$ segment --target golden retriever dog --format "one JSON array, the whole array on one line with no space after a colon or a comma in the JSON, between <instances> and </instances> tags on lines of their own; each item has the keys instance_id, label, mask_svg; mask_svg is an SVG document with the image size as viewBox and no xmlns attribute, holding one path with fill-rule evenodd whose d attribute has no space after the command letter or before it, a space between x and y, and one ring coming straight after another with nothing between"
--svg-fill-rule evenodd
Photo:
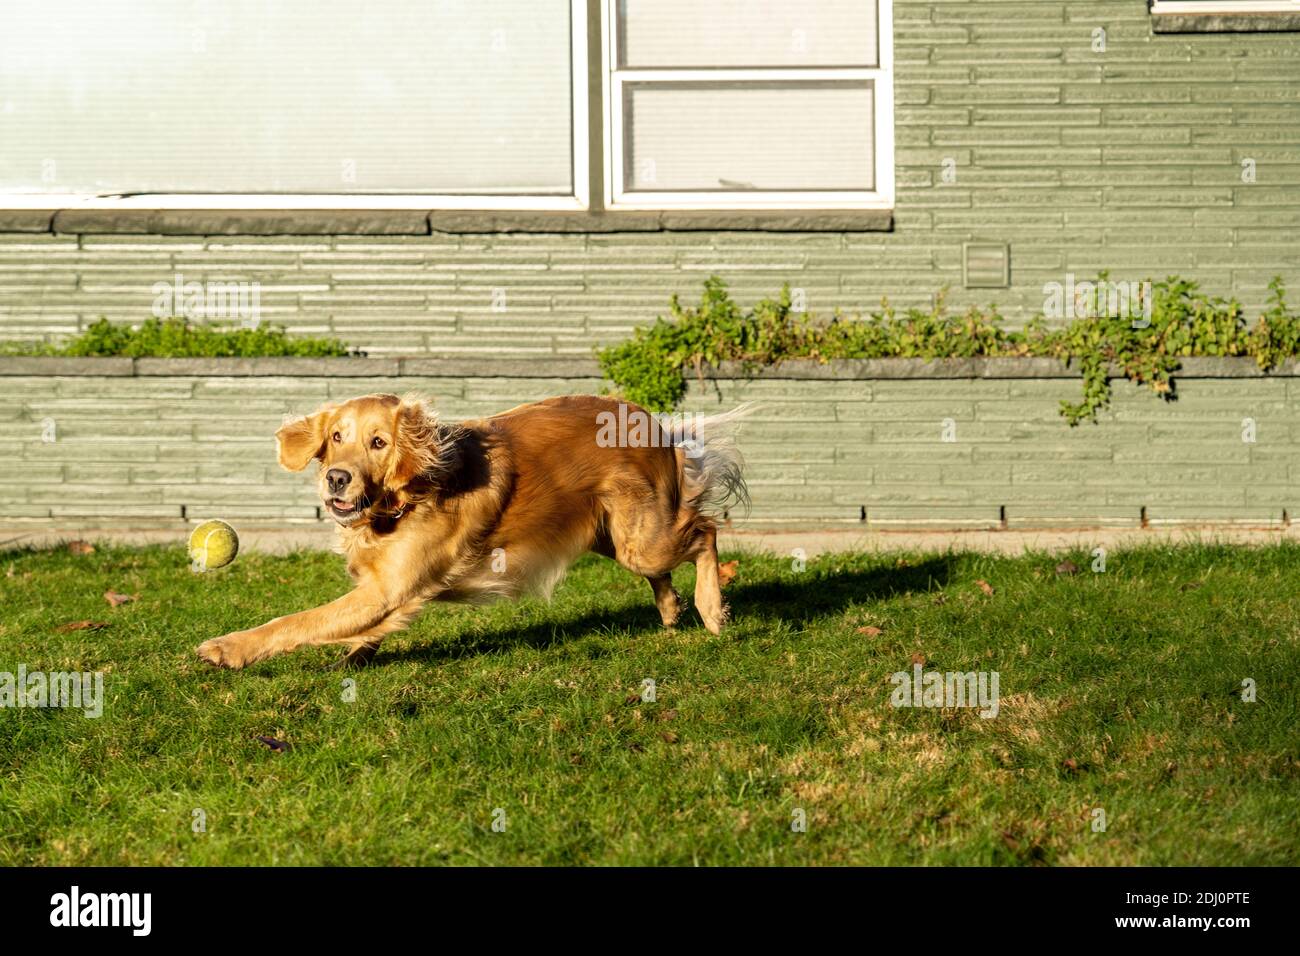
<instances>
[{"instance_id":1,"label":"golden retriever dog","mask_svg":"<svg viewBox=\"0 0 1300 956\"><path fill-rule=\"evenodd\" d=\"M590 550L611 558L649 581L664 626L673 627L682 609L670 573L684 561L696 563L695 605L708 631L718 634L728 615L722 597L714 518L730 501L747 502L740 458L730 432L745 410L665 423L635 405L604 397L568 396L523 405L488 418L451 424L440 422L424 402L381 393L330 405L281 427L276 434L279 464L293 472L319 461L318 487L325 508L334 521L355 589L328 604L209 640L196 649L211 664L237 668L307 645L339 644L349 649L344 664L366 664L385 635L401 629L431 600L471 602L535 592L547 595L577 557Z\"/></svg>"}]
</instances>

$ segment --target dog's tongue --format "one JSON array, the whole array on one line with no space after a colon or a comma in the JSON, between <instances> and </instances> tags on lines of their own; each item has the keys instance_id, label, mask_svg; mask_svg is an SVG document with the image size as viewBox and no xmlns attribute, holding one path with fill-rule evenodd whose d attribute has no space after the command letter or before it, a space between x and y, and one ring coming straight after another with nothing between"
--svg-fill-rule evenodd
<instances>
[{"instance_id":1,"label":"dog's tongue","mask_svg":"<svg viewBox=\"0 0 1300 956\"><path fill-rule=\"evenodd\" d=\"M339 499L334 499L333 503L336 509L340 511L349 512L353 510L353 506Z\"/></svg>"}]
</instances>

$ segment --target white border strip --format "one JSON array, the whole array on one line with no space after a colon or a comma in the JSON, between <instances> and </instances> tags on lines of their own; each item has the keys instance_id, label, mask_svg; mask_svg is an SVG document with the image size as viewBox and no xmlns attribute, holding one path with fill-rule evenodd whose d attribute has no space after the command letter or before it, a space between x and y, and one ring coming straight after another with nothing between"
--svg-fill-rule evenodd
<instances>
[{"instance_id":1,"label":"white border strip","mask_svg":"<svg viewBox=\"0 0 1300 956\"><path fill-rule=\"evenodd\" d=\"M0 195L0 210L165 210L296 211L320 210L395 211L484 210L581 210L586 207L573 196L452 196L425 194L395 195L373 194L148 194L136 196L111 196L56 194Z\"/></svg>"},{"instance_id":2,"label":"white border strip","mask_svg":"<svg viewBox=\"0 0 1300 956\"><path fill-rule=\"evenodd\" d=\"M1151 10L1152 14L1189 15L1225 15L1263 13L1300 13L1300 0L1242 0L1235 2L1191 2L1187 0L1153 0Z\"/></svg>"}]
</instances>

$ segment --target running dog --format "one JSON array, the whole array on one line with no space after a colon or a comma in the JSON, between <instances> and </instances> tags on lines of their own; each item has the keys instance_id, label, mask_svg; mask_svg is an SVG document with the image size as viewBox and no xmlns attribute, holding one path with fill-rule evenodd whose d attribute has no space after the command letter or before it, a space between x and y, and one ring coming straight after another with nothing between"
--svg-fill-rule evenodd
<instances>
[{"instance_id":1,"label":"running dog","mask_svg":"<svg viewBox=\"0 0 1300 956\"><path fill-rule=\"evenodd\" d=\"M204 642L196 652L213 665L237 668L307 645L339 644L349 650L343 664L366 664L384 637L406 626L429 601L477 602L532 593L548 595L574 561L589 550L610 558L649 581L663 625L673 627L683 607L670 573L684 562L696 563L695 606L709 632L719 633L727 618L716 546L716 519L730 503L747 503L742 464L731 433L746 409L672 424L618 399L587 396L560 397L523 405L485 419L443 424L423 401L380 393L333 404L284 425L276 434L279 464L296 472L317 460L319 492L325 508L338 526L339 544L356 587L328 604Z\"/></svg>"}]
</instances>

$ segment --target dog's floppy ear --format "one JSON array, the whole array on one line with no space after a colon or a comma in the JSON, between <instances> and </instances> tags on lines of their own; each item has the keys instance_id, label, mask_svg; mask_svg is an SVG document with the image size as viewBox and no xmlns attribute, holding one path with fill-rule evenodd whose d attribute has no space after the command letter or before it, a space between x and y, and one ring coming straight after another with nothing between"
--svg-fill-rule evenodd
<instances>
[{"instance_id":1,"label":"dog's floppy ear","mask_svg":"<svg viewBox=\"0 0 1300 956\"><path fill-rule=\"evenodd\" d=\"M286 423L276 432L277 454L280 465L290 471L302 471L313 459L322 456L326 438L324 425L333 406L326 406L312 414Z\"/></svg>"},{"instance_id":2,"label":"dog's floppy ear","mask_svg":"<svg viewBox=\"0 0 1300 956\"><path fill-rule=\"evenodd\" d=\"M436 415L418 398L406 398L401 401L395 412L393 453L386 478L386 485L395 490L403 488L418 477L440 470L440 460L442 436Z\"/></svg>"}]
</instances>

